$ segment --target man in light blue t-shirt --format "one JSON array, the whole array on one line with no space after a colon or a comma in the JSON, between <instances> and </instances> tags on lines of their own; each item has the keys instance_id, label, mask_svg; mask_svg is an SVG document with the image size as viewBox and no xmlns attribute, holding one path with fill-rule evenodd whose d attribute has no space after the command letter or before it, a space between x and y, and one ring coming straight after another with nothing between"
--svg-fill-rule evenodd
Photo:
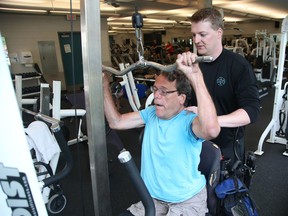
<instances>
[{"instance_id":1,"label":"man in light blue t-shirt","mask_svg":"<svg viewBox=\"0 0 288 216\"><path fill-rule=\"evenodd\" d=\"M157 77L153 86L154 98L154 105L140 111L122 114L118 112L112 99L107 77L103 75L104 104L106 117L110 127L118 130L128 129L145 126L142 148L141 165L141 175L153 199L156 210L156 215L169 215L173 216L188 215L199 215L204 216L207 211L207 206L206 201L207 197L205 177L198 170L203 139L213 139L219 134L220 130L214 105L206 88L201 71L198 64L192 64L195 60L196 55L192 53L188 52L178 56L177 61L177 70L171 73L163 72ZM145 210L141 201L129 207L125 215L145 215ZM198 107L195 113L184 110L190 97L192 87L196 95Z\"/></svg>"}]
</instances>

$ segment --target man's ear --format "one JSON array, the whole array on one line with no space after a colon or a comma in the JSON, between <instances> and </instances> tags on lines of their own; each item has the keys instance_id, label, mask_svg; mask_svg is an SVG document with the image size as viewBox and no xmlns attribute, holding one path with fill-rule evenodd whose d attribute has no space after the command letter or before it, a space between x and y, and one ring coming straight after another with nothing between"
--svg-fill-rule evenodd
<instances>
[{"instance_id":1,"label":"man's ear","mask_svg":"<svg viewBox=\"0 0 288 216\"><path fill-rule=\"evenodd\" d=\"M179 100L181 105L184 105L186 100L186 95L185 94L181 94L177 97L181 98Z\"/></svg>"}]
</instances>

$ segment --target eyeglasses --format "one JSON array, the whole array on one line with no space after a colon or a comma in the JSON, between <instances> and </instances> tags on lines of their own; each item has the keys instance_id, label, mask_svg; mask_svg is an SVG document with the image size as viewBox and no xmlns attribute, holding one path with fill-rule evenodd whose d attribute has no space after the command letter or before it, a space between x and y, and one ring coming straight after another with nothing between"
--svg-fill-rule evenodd
<instances>
[{"instance_id":1,"label":"eyeglasses","mask_svg":"<svg viewBox=\"0 0 288 216\"><path fill-rule=\"evenodd\" d=\"M156 86L152 86L152 92L155 93L158 91L158 93L162 96L167 96L167 94L173 93L179 91L176 89L177 90L168 91L167 89L161 88L157 88Z\"/></svg>"}]
</instances>

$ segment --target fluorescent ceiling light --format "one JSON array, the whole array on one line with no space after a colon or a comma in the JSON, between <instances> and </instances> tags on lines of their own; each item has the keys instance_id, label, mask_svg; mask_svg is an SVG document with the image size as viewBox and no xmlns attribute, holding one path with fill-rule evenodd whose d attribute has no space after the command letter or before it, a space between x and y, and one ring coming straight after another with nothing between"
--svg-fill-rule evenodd
<instances>
[{"instance_id":1,"label":"fluorescent ceiling light","mask_svg":"<svg viewBox=\"0 0 288 216\"><path fill-rule=\"evenodd\" d=\"M114 26L110 28L112 29L110 30L131 30L131 31L136 29L132 27L118 27ZM158 26L159 27L153 26L155 27L145 28L141 29L144 30L145 29L146 30L150 30L148 29L152 30L156 30L154 29L161 30L165 30L164 27Z\"/></svg>"},{"instance_id":2,"label":"fluorescent ceiling light","mask_svg":"<svg viewBox=\"0 0 288 216\"><path fill-rule=\"evenodd\" d=\"M51 10L50 13L55 14L70 14L71 12L69 11L62 11L58 10L60 11L56 10L58 11L54 10ZM72 14L78 14L79 16L80 12L81 11L73 11L72 10Z\"/></svg>"},{"instance_id":3,"label":"fluorescent ceiling light","mask_svg":"<svg viewBox=\"0 0 288 216\"><path fill-rule=\"evenodd\" d=\"M113 31L108 31L109 35L114 35L120 33L131 34L135 34L135 33L134 29L133 31L127 30L121 30L121 29L116 31L112 30ZM161 30L157 29L142 29L142 32L154 32L165 31L165 29Z\"/></svg>"},{"instance_id":4,"label":"fluorescent ceiling light","mask_svg":"<svg viewBox=\"0 0 288 216\"><path fill-rule=\"evenodd\" d=\"M181 21L178 23L186 25L191 25L191 22L189 21Z\"/></svg>"},{"instance_id":5,"label":"fluorescent ceiling light","mask_svg":"<svg viewBox=\"0 0 288 216\"><path fill-rule=\"evenodd\" d=\"M127 26L128 26L132 27L132 23L130 22L108 22L108 25L111 26L121 26L119 27L124 26L122 27ZM148 27L152 26L152 27L156 26L157 28L157 24L153 24L149 23L151 24L147 23L144 23L143 27ZM159 25L160 27L160 24Z\"/></svg>"},{"instance_id":6,"label":"fluorescent ceiling light","mask_svg":"<svg viewBox=\"0 0 288 216\"><path fill-rule=\"evenodd\" d=\"M132 21L132 17L110 17L106 20L109 21Z\"/></svg>"},{"instance_id":7,"label":"fluorescent ceiling light","mask_svg":"<svg viewBox=\"0 0 288 216\"><path fill-rule=\"evenodd\" d=\"M4 11L21 12L28 12L43 13L47 13L47 12L46 10L26 9L10 8L0 7L0 10Z\"/></svg>"},{"instance_id":8,"label":"fluorescent ceiling light","mask_svg":"<svg viewBox=\"0 0 288 216\"><path fill-rule=\"evenodd\" d=\"M22 0L1 0L1 4L8 4L12 6L10 7L38 7L47 8L47 10L56 8L65 10L65 8L70 8L70 1L68 0L24 0L26 1ZM80 0L72 0L72 8L78 9L79 11L80 7Z\"/></svg>"},{"instance_id":9,"label":"fluorescent ceiling light","mask_svg":"<svg viewBox=\"0 0 288 216\"><path fill-rule=\"evenodd\" d=\"M174 24L178 23L174 20L159 19L147 18L143 18L143 21L144 25L149 23L152 24L152 23L157 24L157 23L162 24ZM107 20L109 24L112 21L116 22L118 21L124 23L128 23L128 22L132 24L132 17L121 17L123 18L115 17L109 17Z\"/></svg>"},{"instance_id":10,"label":"fluorescent ceiling light","mask_svg":"<svg viewBox=\"0 0 288 216\"><path fill-rule=\"evenodd\" d=\"M240 22L246 20L243 18L233 17L225 16L224 17L225 22Z\"/></svg>"},{"instance_id":11,"label":"fluorescent ceiling light","mask_svg":"<svg viewBox=\"0 0 288 216\"><path fill-rule=\"evenodd\" d=\"M141 14L146 15L148 15L158 13L161 11L157 10L143 10L138 12Z\"/></svg>"},{"instance_id":12,"label":"fluorescent ceiling light","mask_svg":"<svg viewBox=\"0 0 288 216\"><path fill-rule=\"evenodd\" d=\"M174 24L178 23L174 20L164 20L158 19L144 18L144 26L146 21L148 23L152 23L167 24Z\"/></svg>"}]
</instances>

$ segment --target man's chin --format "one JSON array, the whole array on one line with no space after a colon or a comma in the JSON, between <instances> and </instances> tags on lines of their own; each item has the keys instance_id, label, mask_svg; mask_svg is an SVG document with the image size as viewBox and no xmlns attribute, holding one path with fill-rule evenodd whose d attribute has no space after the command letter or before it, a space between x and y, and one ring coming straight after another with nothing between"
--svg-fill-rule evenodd
<instances>
[{"instance_id":1,"label":"man's chin","mask_svg":"<svg viewBox=\"0 0 288 216\"><path fill-rule=\"evenodd\" d=\"M202 48L198 49L197 50L198 55L205 55L206 51L205 49L200 49Z\"/></svg>"},{"instance_id":2,"label":"man's chin","mask_svg":"<svg viewBox=\"0 0 288 216\"><path fill-rule=\"evenodd\" d=\"M163 114L164 116L163 112L158 110L157 112L156 110L156 116L161 119L163 119Z\"/></svg>"}]
</instances>

